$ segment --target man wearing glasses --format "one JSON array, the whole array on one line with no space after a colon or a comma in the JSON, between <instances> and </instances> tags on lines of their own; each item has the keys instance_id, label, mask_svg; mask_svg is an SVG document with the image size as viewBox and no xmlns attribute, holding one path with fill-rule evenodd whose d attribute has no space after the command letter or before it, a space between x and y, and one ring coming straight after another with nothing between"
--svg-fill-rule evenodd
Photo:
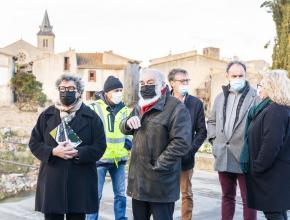
<instances>
[{"instance_id":1,"label":"man wearing glasses","mask_svg":"<svg viewBox=\"0 0 290 220\"><path fill-rule=\"evenodd\" d=\"M170 95L165 83L165 77L160 71L153 69L144 69L140 74L140 79L139 100L129 117L123 120L120 125L123 133L133 135L133 145L129 170L127 193L132 199L132 204L134 220L149 220L152 214L154 220L173 220L174 204L179 198L180 191L179 185L181 162L181 157L188 153L191 146L191 129L190 116L184 105L178 100Z\"/></svg>"},{"instance_id":2,"label":"man wearing glasses","mask_svg":"<svg viewBox=\"0 0 290 220\"><path fill-rule=\"evenodd\" d=\"M182 215L182 220L192 220L193 201L193 197L191 179L192 179L194 163L195 159L195 154L206 138L207 134L205 123L205 117L204 113L203 104L201 100L196 97L189 95L189 81L188 74L186 70L177 68L171 70L168 75L168 80L172 89L171 93L175 97L184 103L190 114L192 125L192 130L191 134L192 136L191 149L186 155L182 157L182 169L180 181L180 188L182 196L182 205L181 209Z\"/></svg>"}]
</instances>

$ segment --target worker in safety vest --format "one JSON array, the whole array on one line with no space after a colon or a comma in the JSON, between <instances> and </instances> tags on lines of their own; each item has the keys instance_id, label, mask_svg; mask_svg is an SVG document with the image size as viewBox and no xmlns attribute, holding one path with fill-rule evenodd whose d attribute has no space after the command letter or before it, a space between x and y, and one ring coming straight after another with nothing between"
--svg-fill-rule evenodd
<instances>
[{"instance_id":1,"label":"worker in safety vest","mask_svg":"<svg viewBox=\"0 0 290 220\"><path fill-rule=\"evenodd\" d=\"M109 76L106 80L104 86L103 91L97 93L97 100L89 105L100 117L103 123L106 136L107 148L101 160L97 162L98 182L98 196L100 201L102 196L102 192L105 180L106 173L109 172L112 182L114 194L114 212L116 220L127 220L126 213L125 177L125 165L128 158L128 153L132 146L131 136L127 136L122 133L119 128L120 122L129 115L129 111L122 101L123 86L119 79L113 76ZM94 214L89 214L86 216L86 220L98 220L98 213Z\"/></svg>"}]
</instances>

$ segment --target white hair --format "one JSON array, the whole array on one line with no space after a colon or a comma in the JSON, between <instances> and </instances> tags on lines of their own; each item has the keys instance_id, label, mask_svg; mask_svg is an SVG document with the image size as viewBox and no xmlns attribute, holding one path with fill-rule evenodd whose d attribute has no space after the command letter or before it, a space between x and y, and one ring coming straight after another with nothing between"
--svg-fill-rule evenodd
<instances>
[{"instance_id":1,"label":"white hair","mask_svg":"<svg viewBox=\"0 0 290 220\"><path fill-rule=\"evenodd\" d=\"M162 95L161 91L162 89L165 85L165 78L164 74L160 71L156 69L149 68L145 68L140 71L140 80L142 80L143 76L148 75L150 75L149 74L153 76L155 81L155 88L156 96L150 99L145 99L141 96L140 91L141 87L139 87L139 94L138 92L139 98L139 105L142 106L146 105L159 99Z\"/></svg>"},{"instance_id":2,"label":"white hair","mask_svg":"<svg viewBox=\"0 0 290 220\"><path fill-rule=\"evenodd\" d=\"M290 106L290 80L288 77L288 73L286 70L278 69L274 69L264 74L262 79L263 83L263 87L266 91L271 99L273 101L279 104L284 105Z\"/></svg>"}]
</instances>

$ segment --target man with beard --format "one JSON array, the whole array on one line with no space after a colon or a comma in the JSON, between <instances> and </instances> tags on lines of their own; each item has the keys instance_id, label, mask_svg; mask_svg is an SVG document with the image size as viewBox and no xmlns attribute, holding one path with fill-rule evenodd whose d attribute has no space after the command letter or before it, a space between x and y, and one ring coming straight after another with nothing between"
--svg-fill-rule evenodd
<instances>
[{"instance_id":1,"label":"man with beard","mask_svg":"<svg viewBox=\"0 0 290 220\"><path fill-rule=\"evenodd\" d=\"M133 110L129 117L123 120L120 125L122 132L127 135L133 134L133 145L129 170L127 192L128 196L132 197L132 204L134 220L149 220L151 215L153 215L154 220L173 220L174 204L179 198L180 191L179 186L180 182L181 162L181 157L187 153L191 147L191 140L192 136L191 129L191 119L188 111L184 105L177 99L170 95L165 83L165 77L160 71L152 69L144 69L140 75L140 84L139 95L140 99L137 105Z\"/></svg>"}]
</instances>

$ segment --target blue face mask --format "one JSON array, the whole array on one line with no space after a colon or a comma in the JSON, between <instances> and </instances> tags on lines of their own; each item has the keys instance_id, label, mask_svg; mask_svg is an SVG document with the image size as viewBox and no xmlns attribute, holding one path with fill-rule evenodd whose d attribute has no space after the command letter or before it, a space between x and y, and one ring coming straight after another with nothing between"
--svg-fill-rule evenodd
<instances>
[{"instance_id":1,"label":"blue face mask","mask_svg":"<svg viewBox=\"0 0 290 220\"><path fill-rule=\"evenodd\" d=\"M234 79L230 81L230 85L232 89L233 89L237 92L241 91L244 87L245 85L245 81L246 83L245 79Z\"/></svg>"},{"instance_id":2,"label":"blue face mask","mask_svg":"<svg viewBox=\"0 0 290 220\"><path fill-rule=\"evenodd\" d=\"M188 86L189 85L179 85L178 89L180 94L183 96L186 96L184 95L188 94L189 89Z\"/></svg>"}]
</instances>

